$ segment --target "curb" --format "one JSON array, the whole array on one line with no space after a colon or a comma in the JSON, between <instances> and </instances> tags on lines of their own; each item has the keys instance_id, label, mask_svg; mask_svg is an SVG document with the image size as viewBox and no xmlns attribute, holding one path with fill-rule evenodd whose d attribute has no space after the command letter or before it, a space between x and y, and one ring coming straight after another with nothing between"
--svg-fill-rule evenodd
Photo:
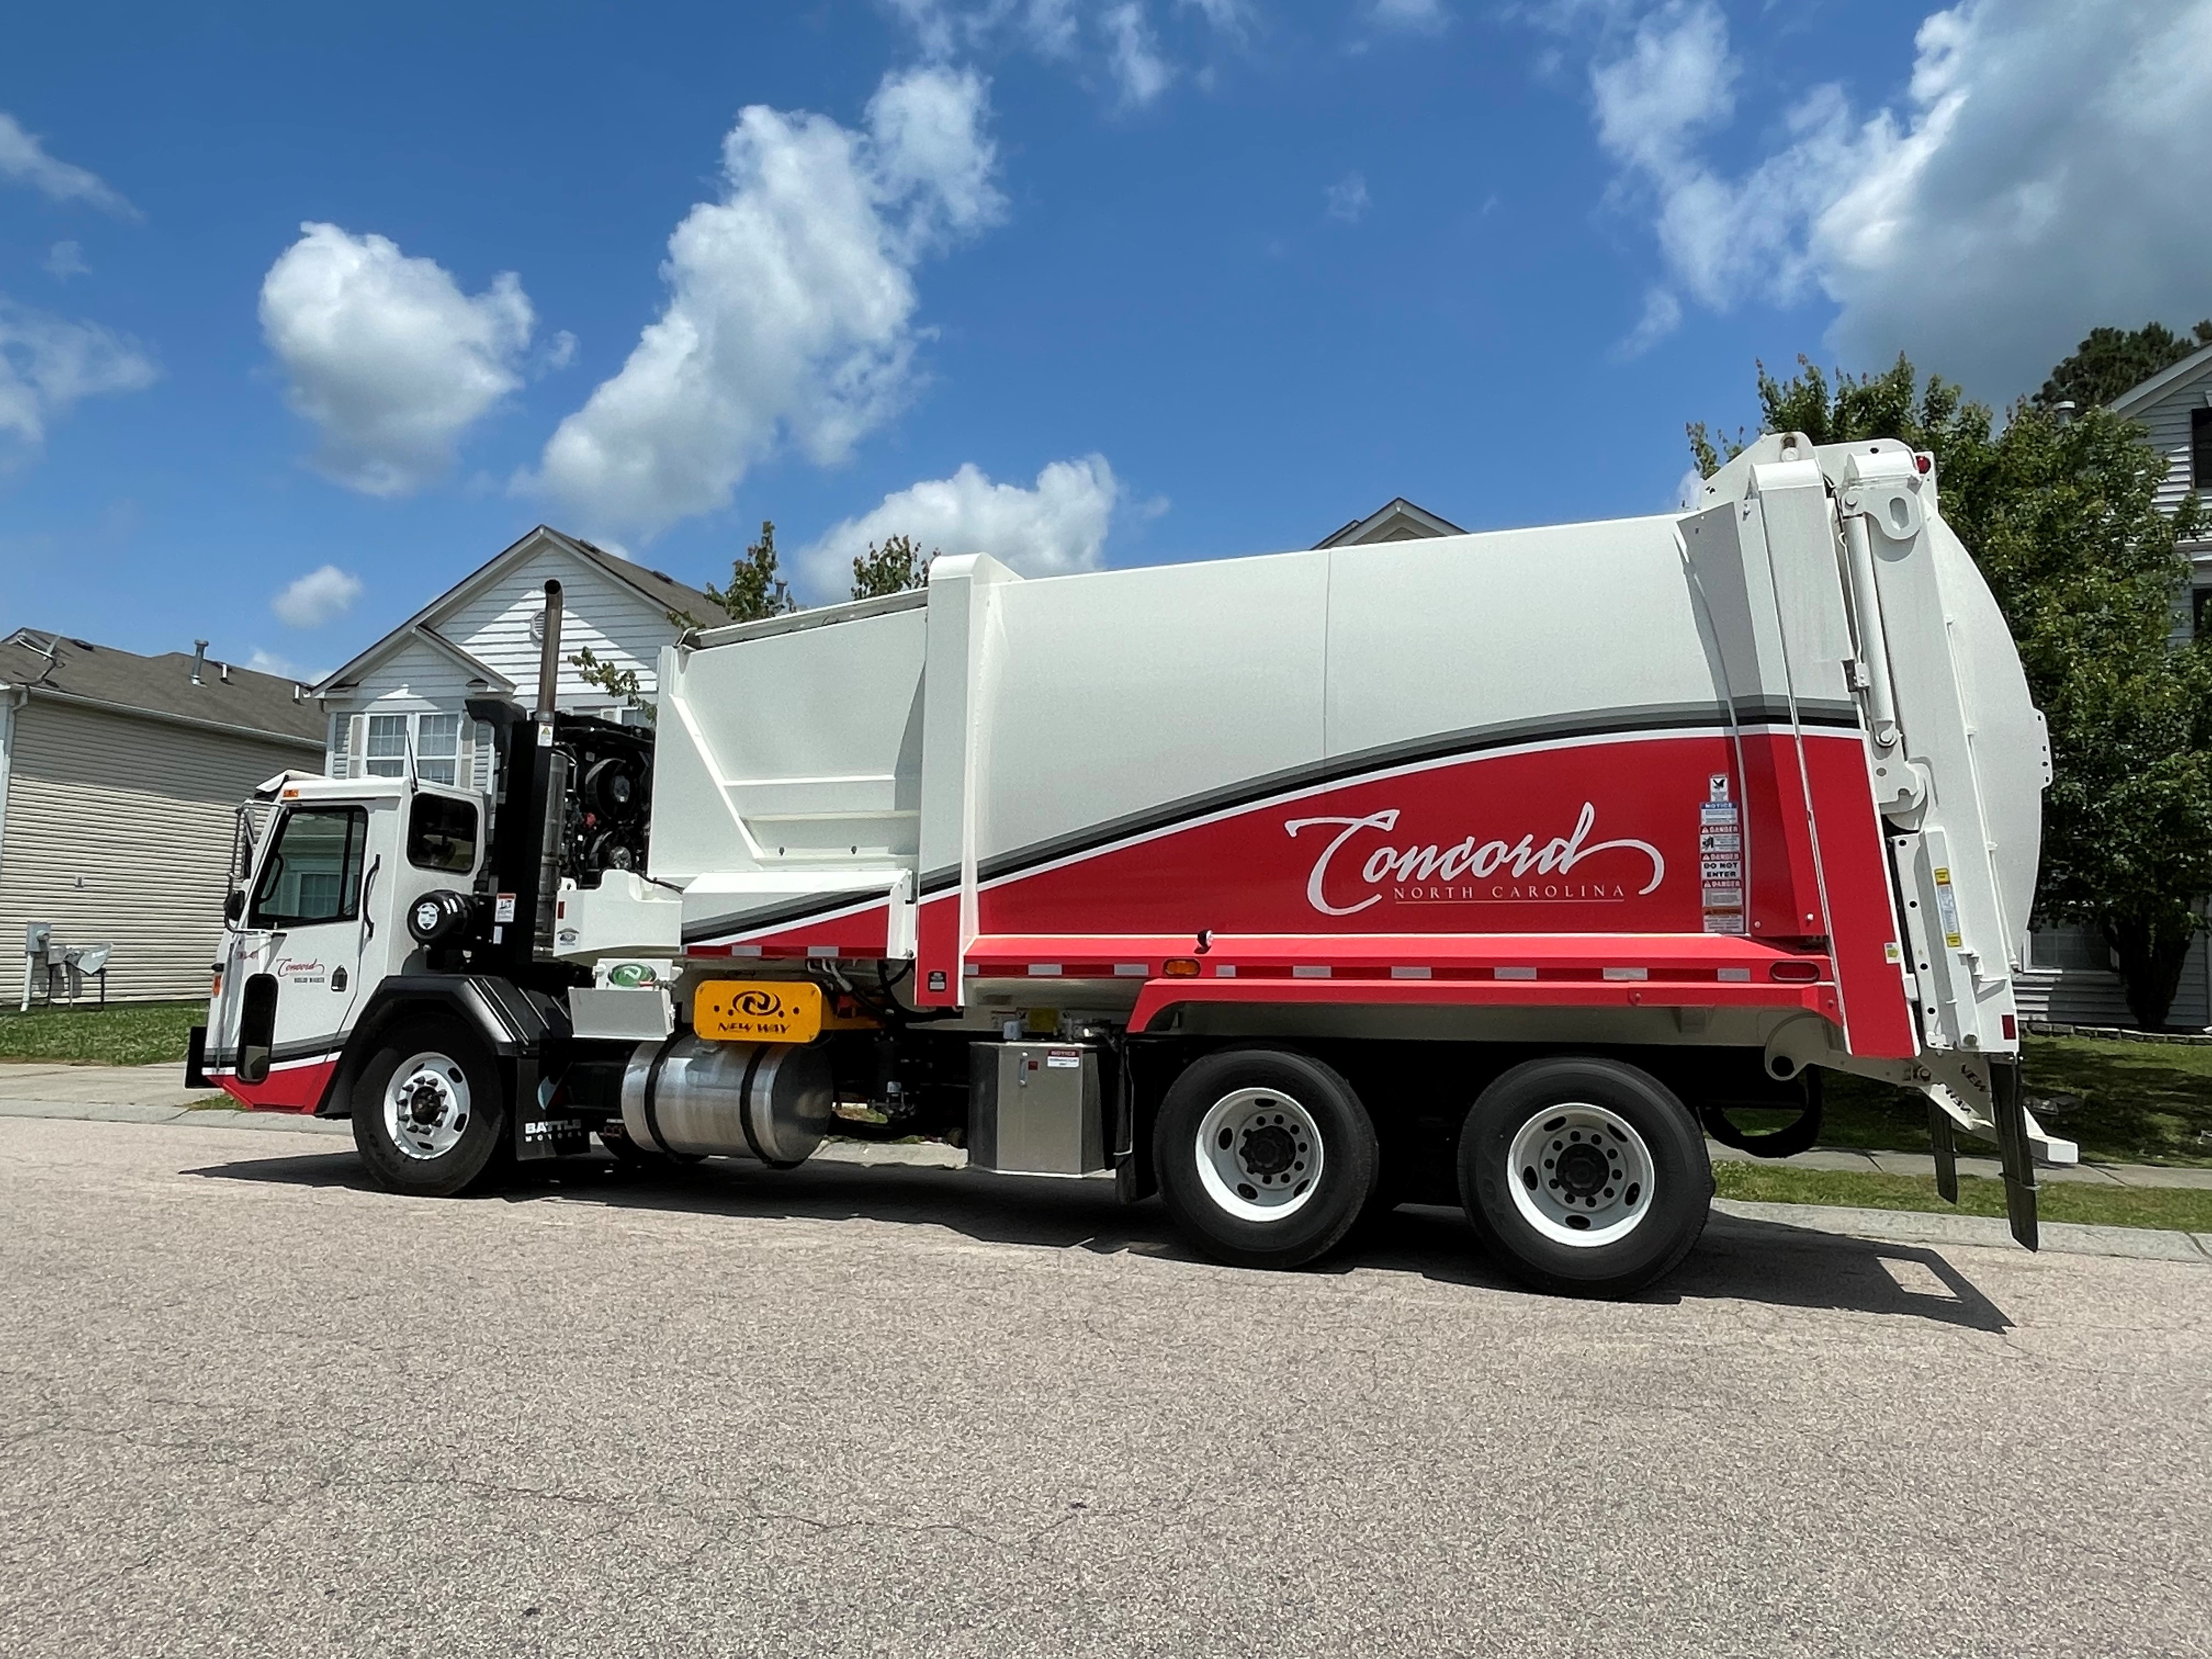
<instances>
[{"instance_id":1,"label":"curb","mask_svg":"<svg viewBox=\"0 0 2212 1659\"><path fill-rule=\"evenodd\" d=\"M1716 1215L1885 1242L2018 1249L2006 1222L1996 1218L1928 1212L1716 1199L1711 1205ZM2212 1266L2212 1235L2071 1223L2045 1222L2039 1230L2042 1252L2173 1261Z\"/></svg>"}]
</instances>

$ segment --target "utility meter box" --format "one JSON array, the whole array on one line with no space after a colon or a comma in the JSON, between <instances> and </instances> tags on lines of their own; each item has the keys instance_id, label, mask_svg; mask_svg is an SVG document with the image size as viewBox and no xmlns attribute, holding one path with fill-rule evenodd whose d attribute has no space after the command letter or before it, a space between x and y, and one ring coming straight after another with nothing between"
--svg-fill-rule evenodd
<instances>
[{"instance_id":1,"label":"utility meter box","mask_svg":"<svg viewBox=\"0 0 2212 1659\"><path fill-rule=\"evenodd\" d=\"M1107 1169L1097 1048L1076 1043L1036 1042L977 1043L971 1048L969 1149L970 1167L1008 1173L1068 1176L1087 1176Z\"/></svg>"}]
</instances>

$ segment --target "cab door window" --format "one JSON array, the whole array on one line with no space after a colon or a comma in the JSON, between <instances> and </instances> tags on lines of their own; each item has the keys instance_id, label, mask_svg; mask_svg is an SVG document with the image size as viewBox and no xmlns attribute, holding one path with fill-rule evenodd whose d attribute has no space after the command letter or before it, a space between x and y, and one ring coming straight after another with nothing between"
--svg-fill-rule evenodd
<instances>
[{"instance_id":1,"label":"cab door window","mask_svg":"<svg viewBox=\"0 0 2212 1659\"><path fill-rule=\"evenodd\" d=\"M410 808L407 848L409 861L417 868L465 876L475 867L479 815L473 803L424 793L415 797Z\"/></svg>"},{"instance_id":2,"label":"cab door window","mask_svg":"<svg viewBox=\"0 0 2212 1659\"><path fill-rule=\"evenodd\" d=\"M291 808L281 820L255 885L249 927L277 929L356 920L368 820L366 810L358 806Z\"/></svg>"}]
</instances>

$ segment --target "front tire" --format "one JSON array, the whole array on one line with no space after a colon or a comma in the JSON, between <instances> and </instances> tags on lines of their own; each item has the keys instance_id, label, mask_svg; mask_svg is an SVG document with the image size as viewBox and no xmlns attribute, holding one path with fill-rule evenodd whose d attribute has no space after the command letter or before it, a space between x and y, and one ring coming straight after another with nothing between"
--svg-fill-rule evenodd
<instances>
[{"instance_id":1,"label":"front tire","mask_svg":"<svg viewBox=\"0 0 2212 1659\"><path fill-rule=\"evenodd\" d=\"M1680 1262L1703 1231L1714 1186L1698 1120L1668 1089L1639 1068L1605 1058L1568 1056L1528 1061L1502 1074L1474 1102L1462 1133L1458 1162L1462 1196L1472 1223L1500 1262L1525 1284L1553 1293L1624 1297L1650 1284Z\"/></svg>"},{"instance_id":2,"label":"front tire","mask_svg":"<svg viewBox=\"0 0 2212 1659\"><path fill-rule=\"evenodd\" d=\"M1205 1254L1234 1266L1293 1268L1316 1260L1340 1243L1355 1224L1375 1188L1379 1162L1373 1122L1348 1084L1331 1068L1308 1056L1290 1051L1246 1048L1209 1054L1188 1066L1166 1092L1153 1133L1155 1168L1163 1200L1180 1232Z\"/></svg>"},{"instance_id":3,"label":"front tire","mask_svg":"<svg viewBox=\"0 0 2212 1659\"><path fill-rule=\"evenodd\" d=\"M404 1021L389 1032L354 1085L351 1116L356 1147L374 1181L386 1190L417 1195L453 1196L474 1188L503 1167L508 1152L507 1116L498 1070L482 1042L459 1022L443 1018Z\"/></svg>"}]
</instances>

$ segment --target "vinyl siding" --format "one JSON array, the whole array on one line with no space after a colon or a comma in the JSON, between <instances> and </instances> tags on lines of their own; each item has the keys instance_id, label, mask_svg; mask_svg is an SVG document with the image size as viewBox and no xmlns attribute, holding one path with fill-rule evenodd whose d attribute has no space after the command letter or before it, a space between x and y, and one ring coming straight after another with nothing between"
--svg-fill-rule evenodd
<instances>
[{"instance_id":1,"label":"vinyl siding","mask_svg":"<svg viewBox=\"0 0 2212 1659\"><path fill-rule=\"evenodd\" d=\"M586 647L599 659L636 672L646 690L653 688L659 650L681 632L661 607L551 544L544 544L505 572L490 586L432 623L441 635L513 682L526 704L535 696L541 648L531 632L531 623L543 605L544 580L556 579L562 584L564 611L557 691L562 705L610 703L608 694L584 682L568 660Z\"/></svg>"},{"instance_id":2,"label":"vinyl siding","mask_svg":"<svg viewBox=\"0 0 2212 1659\"><path fill-rule=\"evenodd\" d=\"M544 603L544 584L549 578L562 583L564 610L557 699L564 710L612 711L618 700L582 679L568 660L586 647L600 659L635 672L647 694L654 687L658 653L681 633L663 608L551 544L542 542L517 559L480 591L433 613L428 623L441 636L512 683L525 706L534 702L541 651L530 626ZM370 713L460 712L469 694L470 671L451 655L418 636L374 664L356 686L326 701L334 715L326 767L332 776L359 775L365 728L357 717ZM472 732L464 724L464 756L479 787L491 787L489 731Z\"/></svg>"},{"instance_id":3,"label":"vinyl siding","mask_svg":"<svg viewBox=\"0 0 2212 1659\"><path fill-rule=\"evenodd\" d=\"M284 769L312 769L313 752L120 715L59 706L34 698L17 713L0 869L0 941L13 958L1 989L12 1001L21 994L20 942L27 923L48 921L57 944L114 945L107 981L110 1000L204 997L220 934L235 808L258 784Z\"/></svg>"},{"instance_id":4,"label":"vinyl siding","mask_svg":"<svg viewBox=\"0 0 2212 1659\"><path fill-rule=\"evenodd\" d=\"M2134 1024L2119 975L2107 969L2077 966L2060 968L2028 968L2015 981L2015 995L2022 1018L2087 1025L2124 1027ZM2184 1030L2212 1028L2212 985L2208 985L2207 940L2201 933L2186 957L2167 1024Z\"/></svg>"}]
</instances>

